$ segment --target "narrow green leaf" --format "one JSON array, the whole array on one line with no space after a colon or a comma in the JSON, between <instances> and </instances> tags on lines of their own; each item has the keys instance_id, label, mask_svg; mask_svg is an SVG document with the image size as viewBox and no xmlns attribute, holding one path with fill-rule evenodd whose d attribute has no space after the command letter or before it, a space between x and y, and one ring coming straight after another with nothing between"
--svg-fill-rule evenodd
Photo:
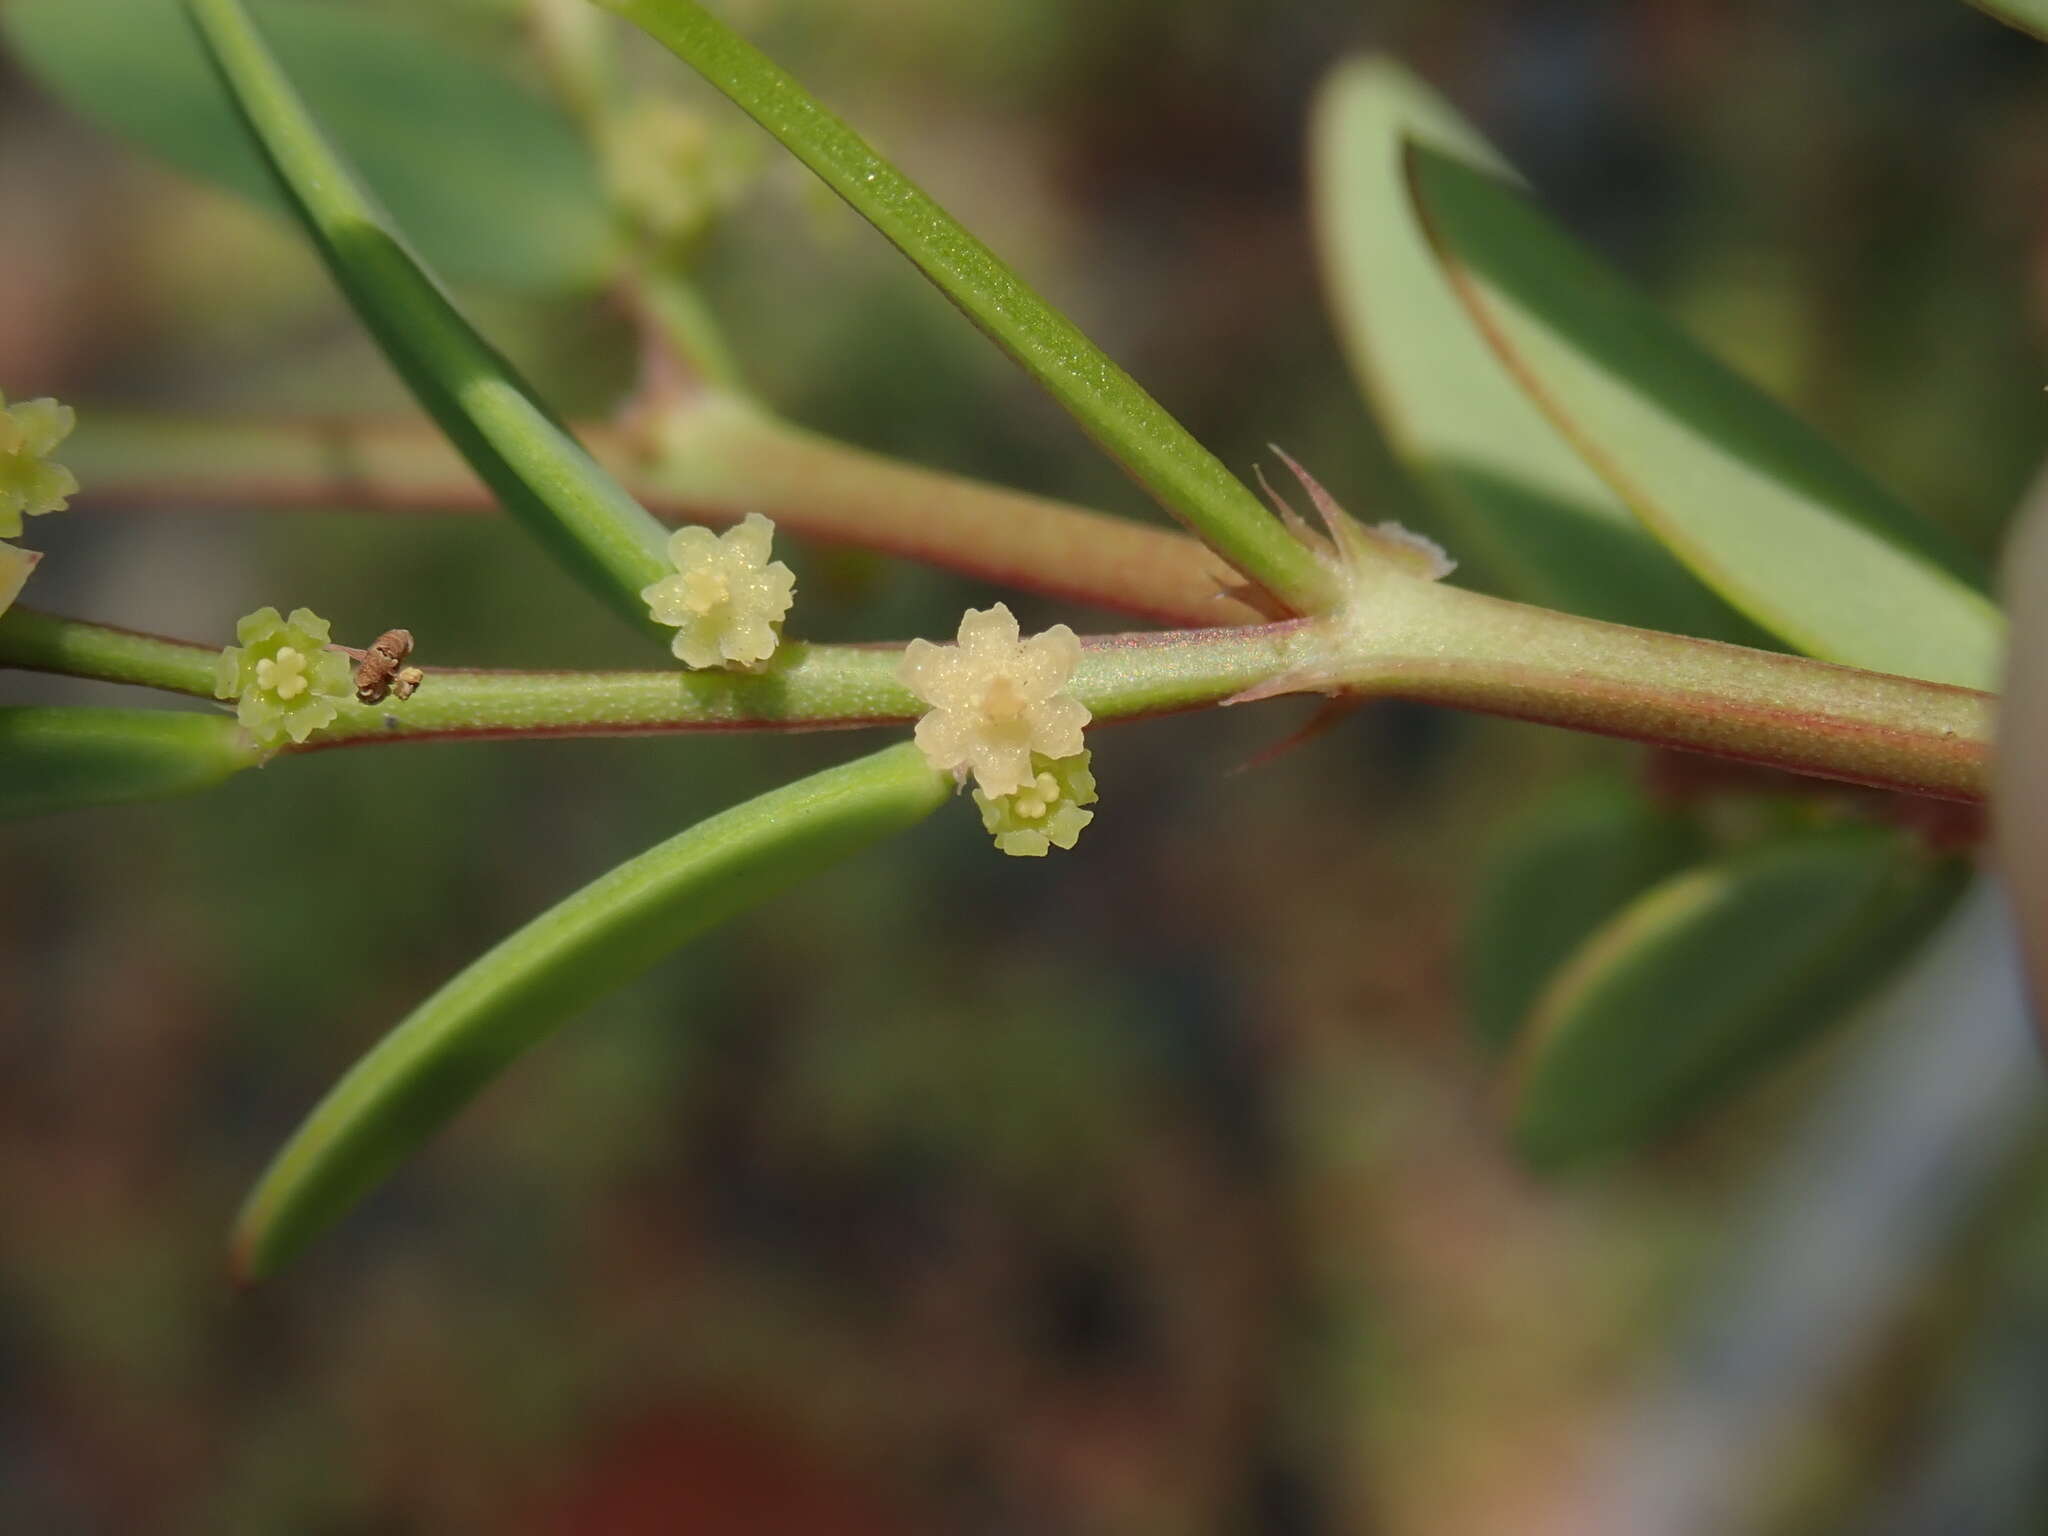
<instances>
[{"instance_id":1,"label":"narrow green leaf","mask_svg":"<svg viewBox=\"0 0 2048 1536\"><path fill-rule=\"evenodd\" d=\"M1416 78L1388 59L1364 59L1345 64L1325 84L1314 115L1311 150L1313 208L1326 288L1348 358L1396 452L1440 508L1448 540L1471 576L1507 596L1606 620L1743 643L1769 643L1666 553L1524 393L1458 301L1423 227L1405 168L1410 145L1438 146L1483 164L1500 164L1473 128Z\"/></svg>"},{"instance_id":2,"label":"narrow green leaf","mask_svg":"<svg viewBox=\"0 0 2048 1536\"><path fill-rule=\"evenodd\" d=\"M1051 395L1165 507L1247 575L1296 609L1312 609L1328 598L1328 578L1312 557L1229 471L1115 363L917 186L807 93L800 84L693 0L597 0L662 42L747 112L903 252L962 312L1030 372Z\"/></svg>"},{"instance_id":3,"label":"narrow green leaf","mask_svg":"<svg viewBox=\"0 0 2048 1536\"><path fill-rule=\"evenodd\" d=\"M591 458L502 358L472 329L387 225L313 122L237 0L185 0L225 85L339 285L416 395L496 495L553 554L665 650L671 632L653 623L639 592L673 570L665 555L667 532Z\"/></svg>"},{"instance_id":4,"label":"narrow green leaf","mask_svg":"<svg viewBox=\"0 0 2048 1536\"><path fill-rule=\"evenodd\" d=\"M781 788L712 818L619 866L525 926L461 972L419 1007L334 1087L267 1170L239 1216L233 1246L236 1272L247 1280L266 1277L355 1203L508 1064L575 1012L637 975L687 939L931 813L953 793L952 780L929 769L913 744L905 743Z\"/></svg>"},{"instance_id":5,"label":"narrow green leaf","mask_svg":"<svg viewBox=\"0 0 2048 1536\"><path fill-rule=\"evenodd\" d=\"M1977 8L2015 28L2048 41L2048 0L1969 0Z\"/></svg>"},{"instance_id":6,"label":"narrow green leaf","mask_svg":"<svg viewBox=\"0 0 2048 1536\"><path fill-rule=\"evenodd\" d=\"M1467 990L1474 1034L1491 1049L1505 1049L1517 1036L1549 979L1591 934L1630 901L1697 858L1703 849L1697 825L1629 784L1579 782L1544 800L1503 829L1475 897L1466 935Z\"/></svg>"},{"instance_id":7,"label":"narrow green leaf","mask_svg":"<svg viewBox=\"0 0 2048 1536\"><path fill-rule=\"evenodd\" d=\"M0 708L0 821L77 808L175 796L207 788L262 761L258 747L226 715L144 710L32 706Z\"/></svg>"},{"instance_id":8,"label":"narrow green leaf","mask_svg":"<svg viewBox=\"0 0 2048 1536\"><path fill-rule=\"evenodd\" d=\"M1531 1163L1552 1168L1587 1162L1642 1142L1738 1091L1873 991L1932 927L1969 878L1965 860L1934 861L1902 835L1875 827L1850 827L1797 836L1679 876L1640 897L1585 944L1547 989L1516 1061L1513 1122L1516 1143Z\"/></svg>"},{"instance_id":9,"label":"narrow green leaf","mask_svg":"<svg viewBox=\"0 0 2048 1536\"><path fill-rule=\"evenodd\" d=\"M1424 145L1409 153L1415 194L1460 300L1531 397L1671 552L1729 603L1804 653L1848 665L1981 689L1995 686L2004 630L1997 608L1980 590L1982 573L1955 541L1899 503L1802 423L1678 331L1651 305L1557 230L1495 167Z\"/></svg>"},{"instance_id":10,"label":"narrow green leaf","mask_svg":"<svg viewBox=\"0 0 2048 1536\"><path fill-rule=\"evenodd\" d=\"M416 240L425 258L452 278L508 289L559 290L595 287L611 265L616 241L592 155L558 111L493 68L391 19L358 6L273 0L256 8L288 69L373 192ZM0 8L0 27L16 55L65 102L94 123L196 177L283 211L275 187L226 101L176 0L11 0Z\"/></svg>"}]
</instances>

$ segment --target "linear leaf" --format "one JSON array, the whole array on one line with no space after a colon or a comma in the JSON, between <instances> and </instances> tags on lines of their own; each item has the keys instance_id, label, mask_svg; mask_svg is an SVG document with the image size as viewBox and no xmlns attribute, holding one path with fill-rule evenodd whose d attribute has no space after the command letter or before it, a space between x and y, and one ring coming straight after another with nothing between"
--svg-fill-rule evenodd
<instances>
[{"instance_id":1,"label":"linear leaf","mask_svg":"<svg viewBox=\"0 0 2048 1536\"><path fill-rule=\"evenodd\" d=\"M226 715L126 709L27 706L0 708L0 820L86 807L168 797L205 789L261 762L261 751Z\"/></svg>"},{"instance_id":2,"label":"linear leaf","mask_svg":"<svg viewBox=\"0 0 2048 1536\"><path fill-rule=\"evenodd\" d=\"M764 795L701 823L619 866L538 917L459 973L402 1022L331 1090L265 1172L238 1219L233 1246L236 1272L248 1280L269 1275L356 1202L502 1070L559 1024L699 933L929 814L953 792L952 780L929 769L913 744L903 743Z\"/></svg>"},{"instance_id":3,"label":"linear leaf","mask_svg":"<svg viewBox=\"0 0 2048 1536\"><path fill-rule=\"evenodd\" d=\"M185 0L225 86L339 285L411 389L496 495L556 557L646 634L666 647L670 632L653 623L638 592L673 570L665 556L666 531L603 470L498 354L469 326L428 272L411 255L322 135L237 0Z\"/></svg>"},{"instance_id":4,"label":"linear leaf","mask_svg":"<svg viewBox=\"0 0 2048 1536\"><path fill-rule=\"evenodd\" d=\"M662 42L748 113L903 252L964 314L1011 355L1155 498L1249 577L1295 608L1312 608L1326 593L1328 579L1311 556L1228 470L1121 368L934 201L782 70L693 0L597 0Z\"/></svg>"}]
</instances>

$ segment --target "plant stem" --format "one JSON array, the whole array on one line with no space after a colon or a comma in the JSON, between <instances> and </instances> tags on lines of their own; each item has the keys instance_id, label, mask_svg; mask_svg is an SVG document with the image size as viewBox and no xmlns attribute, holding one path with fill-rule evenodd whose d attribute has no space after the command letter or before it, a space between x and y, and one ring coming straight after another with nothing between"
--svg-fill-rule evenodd
<instances>
[{"instance_id":1,"label":"plant stem","mask_svg":"<svg viewBox=\"0 0 2048 1536\"><path fill-rule=\"evenodd\" d=\"M756 509L806 535L941 565L992 583L1108 607L1167 623L1204 626L1253 622L1257 615L1227 594L1235 579L1223 562L1197 541L1176 533L893 461L797 428L732 395L705 393L654 427L640 479L661 499L678 502L716 519L734 519Z\"/></svg>"},{"instance_id":2,"label":"plant stem","mask_svg":"<svg viewBox=\"0 0 2048 1536\"><path fill-rule=\"evenodd\" d=\"M368 706L347 700L334 722L292 753L356 744L447 739L501 739L749 729L802 730L909 724L927 707L896 680L900 651L886 647L788 644L763 672L690 671L502 671L430 668L414 698ZM1310 635L1304 622L1277 625L1092 638L1070 688L1100 719L1132 718L1218 703L1302 662ZM211 699L216 650L60 617L17 606L0 618L0 665L151 686Z\"/></svg>"},{"instance_id":3,"label":"plant stem","mask_svg":"<svg viewBox=\"0 0 2048 1536\"><path fill-rule=\"evenodd\" d=\"M1088 638L1071 690L1100 720L1111 721L1300 691L1410 699L1703 753L1878 788L1972 803L1985 798L1996 697L1982 692L1581 618L1403 576L1385 576L1345 613L1316 621ZM336 722L295 752L375 742L906 725L925 707L895 679L901 655L891 647L790 644L759 674L708 671L534 672L429 669L420 692L404 703L344 704ZM61 618L16 606L0 618L0 664L212 696L214 650Z\"/></svg>"},{"instance_id":4,"label":"plant stem","mask_svg":"<svg viewBox=\"0 0 2048 1536\"><path fill-rule=\"evenodd\" d=\"M1234 579L1217 556L1186 535L889 459L792 426L735 395L707 389L635 432L589 427L578 433L648 508L669 521L729 522L758 509L799 535L933 563L982 580L1177 626L1254 623L1259 615L1224 593ZM213 509L345 508L390 513L486 512L495 506L489 494L444 439L421 423L349 419L294 421L90 413L70 446L70 461L98 499Z\"/></svg>"},{"instance_id":5,"label":"plant stem","mask_svg":"<svg viewBox=\"0 0 2048 1536\"><path fill-rule=\"evenodd\" d=\"M1408 698L1708 754L1836 780L1946 799L1978 802L1986 796L1996 696L1974 690L1849 668L1805 658L1596 621L1397 576L1376 583L1348 616L1329 621L1319 684L1375 696Z\"/></svg>"},{"instance_id":6,"label":"plant stem","mask_svg":"<svg viewBox=\"0 0 2048 1536\"><path fill-rule=\"evenodd\" d=\"M698 383L737 396L746 393L738 362L711 309L693 283L672 265L656 258L632 275L631 288L644 320L656 336L693 375Z\"/></svg>"},{"instance_id":7,"label":"plant stem","mask_svg":"<svg viewBox=\"0 0 2048 1536\"><path fill-rule=\"evenodd\" d=\"M0 615L0 666L155 688L212 698L217 648L66 618L17 604Z\"/></svg>"}]
</instances>

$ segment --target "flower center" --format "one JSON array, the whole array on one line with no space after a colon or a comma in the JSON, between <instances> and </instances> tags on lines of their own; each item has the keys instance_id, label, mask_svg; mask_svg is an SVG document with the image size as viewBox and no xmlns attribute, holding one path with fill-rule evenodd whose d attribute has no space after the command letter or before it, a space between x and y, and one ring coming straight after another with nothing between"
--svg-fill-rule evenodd
<instances>
[{"instance_id":1,"label":"flower center","mask_svg":"<svg viewBox=\"0 0 2048 1536\"><path fill-rule=\"evenodd\" d=\"M982 699L982 711L990 722L1005 722L1014 720L1022 715L1026 707L1026 701L1009 676L1000 673L985 686Z\"/></svg>"},{"instance_id":2,"label":"flower center","mask_svg":"<svg viewBox=\"0 0 2048 1536\"><path fill-rule=\"evenodd\" d=\"M1013 808L1016 815L1025 820L1041 820L1060 797L1060 785L1050 772L1040 772L1033 782L1019 789L1013 799Z\"/></svg>"},{"instance_id":3,"label":"flower center","mask_svg":"<svg viewBox=\"0 0 2048 1536\"><path fill-rule=\"evenodd\" d=\"M712 565L693 569L682 574L682 599L685 607L700 615L707 614L714 608L730 600L730 591L725 573Z\"/></svg>"},{"instance_id":4,"label":"flower center","mask_svg":"<svg viewBox=\"0 0 2048 1536\"><path fill-rule=\"evenodd\" d=\"M273 692L279 700L288 701L307 690L310 684L306 674L308 658L294 647L281 647L274 658L264 658L257 661L256 678L259 687Z\"/></svg>"}]
</instances>

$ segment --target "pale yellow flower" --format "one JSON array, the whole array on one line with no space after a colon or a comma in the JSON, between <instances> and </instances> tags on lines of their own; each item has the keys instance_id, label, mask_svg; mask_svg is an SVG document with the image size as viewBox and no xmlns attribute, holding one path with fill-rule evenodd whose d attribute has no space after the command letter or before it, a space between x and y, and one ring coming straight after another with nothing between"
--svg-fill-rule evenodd
<instances>
[{"instance_id":1,"label":"pale yellow flower","mask_svg":"<svg viewBox=\"0 0 2048 1536\"><path fill-rule=\"evenodd\" d=\"M971 772L980 791L991 798L1011 795L1034 780L1033 753L1055 760L1082 752L1082 731L1092 717L1086 707L1063 691L1081 656L1080 642L1070 627L1061 624L1023 641L1014 615L1000 602L987 610L969 610L960 623L956 645L940 645L917 639L907 647L899 675L908 688L933 707L916 723L915 740L930 766L942 771Z\"/></svg>"},{"instance_id":2,"label":"pale yellow flower","mask_svg":"<svg viewBox=\"0 0 2048 1536\"><path fill-rule=\"evenodd\" d=\"M75 427L75 411L51 399L32 399L7 408L4 395L0 395L0 539L18 536L23 530L23 519L64 509L80 486L71 471L46 459Z\"/></svg>"},{"instance_id":3,"label":"pale yellow flower","mask_svg":"<svg viewBox=\"0 0 2048 1536\"><path fill-rule=\"evenodd\" d=\"M239 645L226 648L216 661L215 697L236 702L238 722L266 746L279 747L286 741L303 744L312 733L331 723L352 690L352 670L347 656L329 649L330 623L302 606L285 618L268 605L242 618L236 627Z\"/></svg>"},{"instance_id":4,"label":"pale yellow flower","mask_svg":"<svg viewBox=\"0 0 2048 1536\"><path fill-rule=\"evenodd\" d=\"M754 512L720 536L698 525L682 528L669 539L668 552L679 573L643 588L641 595L657 623L679 627L671 648L676 656L692 669L746 664L768 661L779 643L781 622L792 605L795 577L786 564L770 560L774 523Z\"/></svg>"},{"instance_id":5,"label":"pale yellow flower","mask_svg":"<svg viewBox=\"0 0 2048 1536\"><path fill-rule=\"evenodd\" d=\"M1064 850L1073 848L1082 830L1092 821L1094 813L1082 808L1097 801L1096 784L1090 768L1092 754L1086 751L1061 759L1034 758L1034 778L1009 796L990 797L977 788L973 794L986 830L993 834L996 847L1010 856L1043 857L1054 845Z\"/></svg>"}]
</instances>

